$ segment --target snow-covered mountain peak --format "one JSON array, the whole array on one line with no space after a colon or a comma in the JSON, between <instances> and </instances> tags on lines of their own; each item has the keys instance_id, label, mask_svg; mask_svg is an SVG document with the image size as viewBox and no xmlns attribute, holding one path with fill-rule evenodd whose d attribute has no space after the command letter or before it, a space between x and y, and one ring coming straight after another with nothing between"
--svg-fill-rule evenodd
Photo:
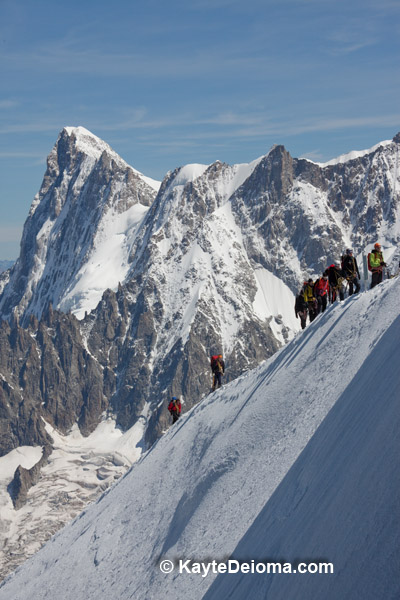
<instances>
[{"instance_id":1,"label":"snow-covered mountain peak","mask_svg":"<svg viewBox=\"0 0 400 600\"><path fill-rule=\"evenodd\" d=\"M59 138L65 134L71 138L72 142L80 152L97 160L99 160L103 153L104 152L115 161L122 164L140 177L157 192L160 188L161 182L146 176L142 173L131 166L104 141L100 138L82 126L75 127L65 127L60 134Z\"/></svg>"},{"instance_id":2,"label":"snow-covered mountain peak","mask_svg":"<svg viewBox=\"0 0 400 600\"><path fill-rule=\"evenodd\" d=\"M182 189L188 184L198 184L198 186L203 188L208 185L215 192L220 195L223 201L227 201L252 173L259 163L269 155L259 157L259 158L248 163L244 163L229 165L218 160L209 165L194 163L185 165L168 174L163 185L164 190L171 192L174 188L178 187Z\"/></svg>"},{"instance_id":3,"label":"snow-covered mountain peak","mask_svg":"<svg viewBox=\"0 0 400 600\"><path fill-rule=\"evenodd\" d=\"M40 316L49 302L66 310L84 311L94 308L107 287L116 288L128 269L128 256L137 230L146 212L155 199L159 184L130 167L110 146L82 127L63 129L48 157L47 168L42 185L32 204L23 232L20 257L10 275L9 281L0 300L0 310L6 319L18 303L17 313L21 315L27 311ZM106 274L97 270L100 264L106 270Z\"/></svg>"},{"instance_id":4,"label":"snow-covered mountain peak","mask_svg":"<svg viewBox=\"0 0 400 600\"><path fill-rule=\"evenodd\" d=\"M105 151L114 156L119 160L122 160L117 153L113 151L111 147L104 141L82 126L73 127L67 126L62 131L60 134L61 137L64 133L69 137L73 138L75 144L78 149L88 155L92 156L96 159L100 158L101 154Z\"/></svg>"},{"instance_id":5,"label":"snow-covered mountain peak","mask_svg":"<svg viewBox=\"0 0 400 600\"><path fill-rule=\"evenodd\" d=\"M166 196L173 192L175 195L181 197L184 189L187 185L192 186L188 190L197 201L200 198L206 198L207 212L209 213L229 200L241 185L250 177L257 166L267 155L259 158L249 163L243 163L231 165L222 162L218 160L209 165L199 164L189 164L179 168L173 172L169 173L162 187L162 191Z\"/></svg>"}]
</instances>

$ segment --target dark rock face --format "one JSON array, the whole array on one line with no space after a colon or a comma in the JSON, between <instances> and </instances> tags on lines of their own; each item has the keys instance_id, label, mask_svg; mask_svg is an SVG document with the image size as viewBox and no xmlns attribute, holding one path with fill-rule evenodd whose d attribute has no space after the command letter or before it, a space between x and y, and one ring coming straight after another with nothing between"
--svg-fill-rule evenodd
<instances>
[{"instance_id":1,"label":"dark rock face","mask_svg":"<svg viewBox=\"0 0 400 600\"><path fill-rule=\"evenodd\" d=\"M41 459L30 469L26 469L20 465L16 469L13 480L10 484L8 488L15 509L17 510L24 505L30 488L36 484L39 479L41 469L46 463L48 458L51 453L51 446L48 445L43 447L43 454Z\"/></svg>"},{"instance_id":2,"label":"dark rock face","mask_svg":"<svg viewBox=\"0 0 400 600\"><path fill-rule=\"evenodd\" d=\"M107 407L110 390L110 377L108 371L104 374L100 365L84 348L78 322L76 317L53 311L51 306L40 322L32 318L28 327L23 329L16 321L12 324L2 321L0 327L0 371L2 375L2 383L0 396L0 449L2 455L21 445L49 445L52 441L46 432L43 419L62 432L67 432L77 420L83 435L88 435L97 425L101 415Z\"/></svg>"}]
</instances>

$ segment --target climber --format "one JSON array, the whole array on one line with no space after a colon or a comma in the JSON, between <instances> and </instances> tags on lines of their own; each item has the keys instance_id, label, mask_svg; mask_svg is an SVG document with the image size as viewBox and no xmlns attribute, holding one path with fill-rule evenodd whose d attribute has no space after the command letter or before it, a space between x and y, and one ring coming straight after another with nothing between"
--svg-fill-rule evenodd
<instances>
[{"instance_id":1,"label":"climber","mask_svg":"<svg viewBox=\"0 0 400 600\"><path fill-rule=\"evenodd\" d=\"M333 303L336 301L337 296L337 292L339 292L339 297L342 302L344 299L343 283L344 279L343 274L341 268L339 264L332 264L327 268L325 272L328 276L330 289L330 302Z\"/></svg>"},{"instance_id":2,"label":"climber","mask_svg":"<svg viewBox=\"0 0 400 600\"><path fill-rule=\"evenodd\" d=\"M168 410L172 416L173 421L172 422L173 424L177 421L180 416L181 412L181 408L182 408L180 399L174 396L171 400L168 406Z\"/></svg>"},{"instance_id":3,"label":"climber","mask_svg":"<svg viewBox=\"0 0 400 600\"><path fill-rule=\"evenodd\" d=\"M305 330L306 324L308 308L308 305L304 297L304 289L302 288L299 293L296 297L295 306L295 312L296 318L300 317L301 328Z\"/></svg>"},{"instance_id":4,"label":"climber","mask_svg":"<svg viewBox=\"0 0 400 600\"><path fill-rule=\"evenodd\" d=\"M222 377L225 371L225 364L222 355L213 355L211 358L211 368L213 375L212 391L215 391L216 387L221 387L222 383Z\"/></svg>"},{"instance_id":5,"label":"climber","mask_svg":"<svg viewBox=\"0 0 400 600\"><path fill-rule=\"evenodd\" d=\"M378 284L382 282L383 276L383 267L387 266L384 261L383 256L381 249L381 245L379 243L375 243L374 248L371 253L368 254L368 268L372 275L372 279L370 289L374 288Z\"/></svg>"},{"instance_id":6,"label":"climber","mask_svg":"<svg viewBox=\"0 0 400 600\"><path fill-rule=\"evenodd\" d=\"M328 275L326 271L325 271L322 276L315 281L314 286L314 295L317 301L317 314L323 313L326 310L329 291L329 286Z\"/></svg>"},{"instance_id":7,"label":"climber","mask_svg":"<svg viewBox=\"0 0 400 600\"><path fill-rule=\"evenodd\" d=\"M317 302L314 296L314 291L313 289L314 285L313 281L310 277L305 283L304 281L303 290L304 299L307 304L310 323L314 320L318 313L317 310Z\"/></svg>"},{"instance_id":8,"label":"climber","mask_svg":"<svg viewBox=\"0 0 400 600\"><path fill-rule=\"evenodd\" d=\"M355 285L355 289L354 293L358 293L360 290L360 282L359 284L360 275L356 259L353 255L353 251L351 249L347 249L345 254L342 258L342 267L343 275L349 284L349 296L353 294L353 290Z\"/></svg>"}]
</instances>

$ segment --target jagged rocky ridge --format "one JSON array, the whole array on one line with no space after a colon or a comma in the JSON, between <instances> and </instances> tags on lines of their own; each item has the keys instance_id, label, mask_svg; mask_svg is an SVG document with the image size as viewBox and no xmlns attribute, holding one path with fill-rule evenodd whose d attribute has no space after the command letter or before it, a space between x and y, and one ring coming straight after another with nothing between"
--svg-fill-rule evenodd
<instances>
[{"instance_id":1,"label":"jagged rocky ridge","mask_svg":"<svg viewBox=\"0 0 400 600\"><path fill-rule=\"evenodd\" d=\"M50 155L44 181L25 224L20 258L10 271L0 301L3 320L1 327L1 352L0 449L3 454L22 444L51 444L41 417L65 433L76 421L84 434L92 432L106 410L113 411L119 424L126 430L144 413L149 414L145 440L149 446L169 424L165 401L170 393L183 394L188 409L209 390L209 352L223 351L228 365L228 381L273 354L294 330L291 299L305 274L316 276L350 244L358 252L378 238L397 260L399 235L398 154L400 135L361 155L324 165L291 157L283 146L274 146L267 155L247 165L188 165L166 175L157 195L155 184L127 165L103 142L82 128L65 128ZM107 270L97 262L111 234L116 259ZM271 309L269 295L279 295L282 311ZM111 280L113 289L105 289Z\"/></svg>"}]
</instances>

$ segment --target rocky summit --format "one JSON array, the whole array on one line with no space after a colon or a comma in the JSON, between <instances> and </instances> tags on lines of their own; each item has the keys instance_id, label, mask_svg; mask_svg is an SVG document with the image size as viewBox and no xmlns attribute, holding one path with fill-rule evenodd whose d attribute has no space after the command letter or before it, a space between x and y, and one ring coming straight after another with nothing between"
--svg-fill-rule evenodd
<instances>
[{"instance_id":1,"label":"rocky summit","mask_svg":"<svg viewBox=\"0 0 400 600\"><path fill-rule=\"evenodd\" d=\"M166 404L171 395L182 395L184 413L211 390L210 354L224 353L227 383L272 355L300 329L294 314L294 297L305 277L318 277L331 262L338 262L346 247L352 247L359 259L379 239L388 265L397 266L400 256L400 177L398 169L400 134L364 152L355 152L324 164L293 158L283 146L275 146L265 155L248 164L230 165L218 161L210 165L189 164L169 172L160 184L129 166L105 143L84 128L64 128L50 154L42 186L31 207L24 229L19 260L1 276L0 289L0 451L2 456L21 446L43 446L45 459L51 457L53 442L49 426L64 435L77 425L83 437L92 434L103 418L112 416L123 432L143 423L137 446L146 450L171 424ZM11 489L15 507L27 496L26 488L38 479L37 469L29 475L21 470Z\"/></svg>"}]
</instances>

